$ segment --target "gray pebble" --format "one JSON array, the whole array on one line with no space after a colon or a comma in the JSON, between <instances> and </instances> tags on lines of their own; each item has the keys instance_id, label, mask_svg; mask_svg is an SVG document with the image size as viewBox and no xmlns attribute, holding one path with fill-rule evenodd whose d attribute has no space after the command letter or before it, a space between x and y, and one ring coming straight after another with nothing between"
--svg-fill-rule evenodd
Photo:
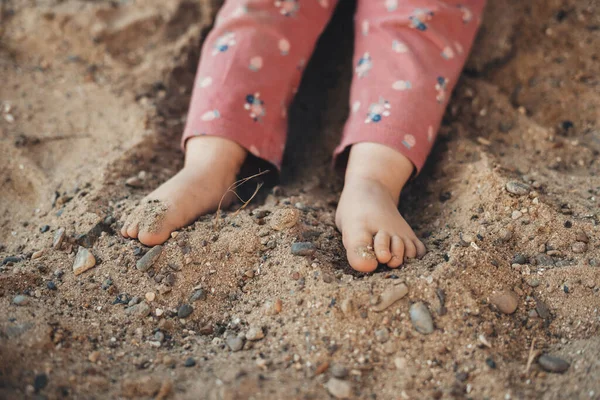
<instances>
[{"instance_id":1,"label":"gray pebble","mask_svg":"<svg viewBox=\"0 0 600 400\"><path fill-rule=\"evenodd\" d=\"M125 309L125 312L130 315L141 319L146 317L150 314L151 310L149 305L147 303L143 302L138 304L137 304Z\"/></svg>"},{"instance_id":2,"label":"gray pebble","mask_svg":"<svg viewBox=\"0 0 600 400\"><path fill-rule=\"evenodd\" d=\"M154 336L155 340L161 343L164 341L165 337L164 333L160 331L157 331Z\"/></svg>"},{"instance_id":3,"label":"gray pebble","mask_svg":"<svg viewBox=\"0 0 600 400\"><path fill-rule=\"evenodd\" d=\"M529 185L519 181L510 181L506 183L506 188L508 192L519 196L526 195L530 192L531 189Z\"/></svg>"},{"instance_id":4,"label":"gray pebble","mask_svg":"<svg viewBox=\"0 0 600 400\"><path fill-rule=\"evenodd\" d=\"M243 347L244 343L243 339L237 336L232 335L228 337L227 336L226 342L227 346L234 352L240 351Z\"/></svg>"},{"instance_id":5,"label":"gray pebble","mask_svg":"<svg viewBox=\"0 0 600 400\"><path fill-rule=\"evenodd\" d=\"M191 357L190 357L186 359L184 363L184 366L190 368L188 367L192 367L196 365L196 361Z\"/></svg>"},{"instance_id":6,"label":"gray pebble","mask_svg":"<svg viewBox=\"0 0 600 400\"><path fill-rule=\"evenodd\" d=\"M128 302L128 306L130 306L130 307L137 304L141 302L142 299L140 297L136 296L135 296Z\"/></svg>"},{"instance_id":7,"label":"gray pebble","mask_svg":"<svg viewBox=\"0 0 600 400\"><path fill-rule=\"evenodd\" d=\"M419 333L424 334L429 334L433 332L434 328L432 317L426 305L422 302L417 302L412 305L409 310L411 321L414 327Z\"/></svg>"},{"instance_id":8,"label":"gray pebble","mask_svg":"<svg viewBox=\"0 0 600 400\"><path fill-rule=\"evenodd\" d=\"M65 237L65 229L63 228L59 228L55 233L53 239L52 247L55 249L60 249Z\"/></svg>"},{"instance_id":9,"label":"gray pebble","mask_svg":"<svg viewBox=\"0 0 600 400\"><path fill-rule=\"evenodd\" d=\"M160 256L162 252L163 248L160 244L151 249L141 258L137 261L136 266L138 270L142 271L146 271L151 268Z\"/></svg>"},{"instance_id":10,"label":"gray pebble","mask_svg":"<svg viewBox=\"0 0 600 400\"><path fill-rule=\"evenodd\" d=\"M310 256L314 255L316 251L316 247L313 243L309 242L296 242L291 244L291 252L293 255L304 256Z\"/></svg>"},{"instance_id":11,"label":"gray pebble","mask_svg":"<svg viewBox=\"0 0 600 400\"><path fill-rule=\"evenodd\" d=\"M57 290L57 288L56 284L52 281L48 281L46 285L49 290Z\"/></svg>"},{"instance_id":12,"label":"gray pebble","mask_svg":"<svg viewBox=\"0 0 600 400\"><path fill-rule=\"evenodd\" d=\"M183 304L178 308L177 315L180 318L185 318L192 314L193 310L193 308L191 305L187 304Z\"/></svg>"},{"instance_id":13,"label":"gray pebble","mask_svg":"<svg viewBox=\"0 0 600 400\"><path fill-rule=\"evenodd\" d=\"M586 252L587 250L587 245L585 242L581 242L577 241L579 242L574 242L572 245L572 250L574 253L581 254Z\"/></svg>"},{"instance_id":14,"label":"gray pebble","mask_svg":"<svg viewBox=\"0 0 600 400\"><path fill-rule=\"evenodd\" d=\"M375 331L375 335L378 342L379 341L380 343L384 343L388 341L389 339L389 331L385 328Z\"/></svg>"},{"instance_id":15,"label":"gray pebble","mask_svg":"<svg viewBox=\"0 0 600 400\"><path fill-rule=\"evenodd\" d=\"M586 233L582 230L580 230L576 232L576 241L580 242L587 243L589 242L589 238Z\"/></svg>"},{"instance_id":16,"label":"gray pebble","mask_svg":"<svg viewBox=\"0 0 600 400\"><path fill-rule=\"evenodd\" d=\"M526 263L527 261L524 255L519 253L518 253L514 255L512 262L514 264L518 264L522 265Z\"/></svg>"},{"instance_id":17,"label":"gray pebble","mask_svg":"<svg viewBox=\"0 0 600 400\"><path fill-rule=\"evenodd\" d=\"M206 292L202 289L196 289L192 294L189 299L190 303L192 303L199 300L204 300L208 297L207 296Z\"/></svg>"},{"instance_id":18,"label":"gray pebble","mask_svg":"<svg viewBox=\"0 0 600 400\"><path fill-rule=\"evenodd\" d=\"M538 278L535 277L531 277L527 279L526 282L529 286L534 288L538 286L539 286L540 282Z\"/></svg>"},{"instance_id":19,"label":"gray pebble","mask_svg":"<svg viewBox=\"0 0 600 400\"><path fill-rule=\"evenodd\" d=\"M550 256L542 253L543 254L538 254L536 257L537 264L541 266L552 266L556 265L554 259Z\"/></svg>"},{"instance_id":20,"label":"gray pebble","mask_svg":"<svg viewBox=\"0 0 600 400\"><path fill-rule=\"evenodd\" d=\"M338 364L334 364L334 365L330 367L330 372L332 376L336 378L343 379L347 377L349 372L347 368L346 368L342 365Z\"/></svg>"},{"instance_id":21,"label":"gray pebble","mask_svg":"<svg viewBox=\"0 0 600 400\"><path fill-rule=\"evenodd\" d=\"M23 295L18 295L13 298L13 304L17 305L18 306L23 306L28 304L29 302L29 298Z\"/></svg>"},{"instance_id":22,"label":"gray pebble","mask_svg":"<svg viewBox=\"0 0 600 400\"><path fill-rule=\"evenodd\" d=\"M570 366L568 362L560 358L546 354L540 356L538 360L539 365L547 372L562 373L568 370Z\"/></svg>"}]
</instances>

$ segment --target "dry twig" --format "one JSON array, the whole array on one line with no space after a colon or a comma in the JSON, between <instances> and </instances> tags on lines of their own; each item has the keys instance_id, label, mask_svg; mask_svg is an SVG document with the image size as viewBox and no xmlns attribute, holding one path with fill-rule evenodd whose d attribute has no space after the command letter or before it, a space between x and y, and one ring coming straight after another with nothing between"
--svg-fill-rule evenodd
<instances>
[{"instance_id":1,"label":"dry twig","mask_svg":"<svg viewBox=\"0 0 600 400\"><path fill-rule=\"evenodd\" d=\"M244 178L233 183L227 190L223 195L220 201L216 213L214 226L215 230L219 225L220 219L221 205L228 193L232 193L234 195L243 203L241 207L233 213L232 217L234 217L249 204L250 201L256 196L263 184L262 182L257 184L257 186L254 192L248 200L243 200L235 191L235 190L249 181L260 176L267 174L270 170L266 170L245 178Z\"/></svg>"}]
</instances>

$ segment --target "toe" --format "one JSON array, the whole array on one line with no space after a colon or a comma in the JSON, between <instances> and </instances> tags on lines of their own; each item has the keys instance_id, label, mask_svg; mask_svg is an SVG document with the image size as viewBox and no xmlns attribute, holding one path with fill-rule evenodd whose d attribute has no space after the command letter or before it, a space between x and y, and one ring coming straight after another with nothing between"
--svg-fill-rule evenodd
<instances>
[{"instance_id":1,"label":"toe","mask_svg":"<svg viewBox=\"0 0 600 400\"><path fill-rule=\"evenodd\" d=\"M366 229L358 227L349 229L343 233L343 242L347 252L348 261L352 268L358 271L365 272L371 272L375 270L378 264L376 255L373 246L373 238L371 233Z\"/></svg>"},{"instance_id":2,"label":"toe","mask_svg":"<svg viewBox=\"0 0 600 400\"><path fill-rule=\"evenodd\" d=\"M167 230L162 230L154 232L150 232L143 230L139 232L138 240L142 243L147 246L153 246L164 243L170 236L171 231Z\"/></svg>"},{"instance_id":3,"label":"toe","mask_svg":"<svg viewBox=\"0 0 600 400\"><path fill-rule=\"evenodd\" d=\"M426 254L427 250L424 244L419 240L415 238L414 240L413 238L413 243L414 243L417 250L417 257L420 258L421 258Z\"/></svg>"},{"instance_id":4,"label":"toe","mask_svg":"<svg viewBox=\"0 0 600 400\"><path fill-rule=\"evenodd\" d=\"M128 224L127 233L128 237L133 238L137 238L139 230L139 225L137 221L135 221Z\"/></svg>"},{"instance_id":5,"label":"toe","mask_svg":"<svg viewBox=\"0 0 600 400\"><path fill-rule=\"evenodd\" d=\"M383 264L387 264L391 260L392 256L391 251L391 238L388 233L383 231L379 231L375 236L374 241L374 248L375 254L379 263Z\"/></svg>"},{"instance_id":6,"label":"toe","mask_svg":"<svg viewBox=\"0 0 600 400\"><path fill-rule=\"evenodd\" d=\"M120 232L123 237L128 238L127 230L129 225L129 221L127 220L126 220L122 227Z\"/></svg>"},{"instance_id":7,"label":"toe","mask_svg":"<svg viewBox=\"0 0 600 400\"><path fill-rule=\"evenodd\" d=\"M404 257L407 258L415 258L417 255L417 250L415 245L411 239L409 238L403 238L404 247L405 247Z\"/></svg>"},{"instance_id":8,"label":"toe","mask_svg":"<svg viewBox=\"0 0 600 400\"><path fill-rule=\"evenodd\" d=\"M393 236L391 240L392 257L390 261L386 264L391 268L396 268L400 266L403 262L404 256L404 243L402 239L398 236Z\"/></svg>"}]
</instances>

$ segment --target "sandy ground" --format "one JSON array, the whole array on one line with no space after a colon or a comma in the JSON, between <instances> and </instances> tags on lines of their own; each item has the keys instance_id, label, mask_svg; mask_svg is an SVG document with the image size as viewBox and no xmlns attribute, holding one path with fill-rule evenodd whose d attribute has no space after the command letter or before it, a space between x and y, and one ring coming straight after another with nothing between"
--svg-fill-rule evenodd
<instances>
[{"instance_id":1,"label":"sandy ground","mask_svg":"<svg viewBox=\"0 0 600 400\"><path fill-rule=\"evenodd\" d=\"M355 274L348 266L333 218L341 180L327 168L346 114L351 67L353 1L343 1L317 49L290 114L289 146L280 186L264 188L246 210L206 216L151 253L160 255L152 262L139 261L149 249L116 234L123 216L149 191L173 175L183 162L178 146L201 42L218 8L218 2L181 0L112 1L4 0L0 19L0 398L42 398L321 399L329 397L371 399L471 398L476 399L600 399L600 192L600 82L598 72L600 52L600 4L593 0L491 1L475 49L447 111L437 144L425 171L403 192L401 210L430 250L426 257L395 271L382 268L370 275ZM435 324L432 334L418 333L410 319L416 303L422 303ZM72 268L77 254L94 267L76 276ZM291 254L294 242L311 242L305 255ZM562 362L544 363L547 353L568 362L568 370ZM399 295L409 292L390 306L390 293Z\"/></svg>"}]
</instances>

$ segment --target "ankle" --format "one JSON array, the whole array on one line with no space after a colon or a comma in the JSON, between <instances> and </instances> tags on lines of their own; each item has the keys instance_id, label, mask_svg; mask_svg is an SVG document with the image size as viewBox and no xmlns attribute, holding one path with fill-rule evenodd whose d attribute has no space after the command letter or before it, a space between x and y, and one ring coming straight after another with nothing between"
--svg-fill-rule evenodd
<instances>
[{"instance_id":1,"label":"ankle","mask_svg":"<svg viewBox=\"0 0 600 400\"><path fill-rule=\"evenodd\" d=\"M216 172L230 172L235 176L239 171L247 156L247 151L237 143L228 139L214 136L201 136L188 139L185 151L185 161L184 168L192 168L197 169L208 168Z\"/></svg>"},{"instance_id":2,"label":"ankle","mask_svg":"<svg viewBox=\"0 0 600 400\"><path fill-rule=\"evenodd\" d=\"M363 185L367 183L376 184L384 188L392 197L397 202L402 189L411 176L414 170L412 162L399 152L393 149L383 145L374 143L359 143L352 146L345 176L345 186Z\"/></svg>"}]
</instances>

